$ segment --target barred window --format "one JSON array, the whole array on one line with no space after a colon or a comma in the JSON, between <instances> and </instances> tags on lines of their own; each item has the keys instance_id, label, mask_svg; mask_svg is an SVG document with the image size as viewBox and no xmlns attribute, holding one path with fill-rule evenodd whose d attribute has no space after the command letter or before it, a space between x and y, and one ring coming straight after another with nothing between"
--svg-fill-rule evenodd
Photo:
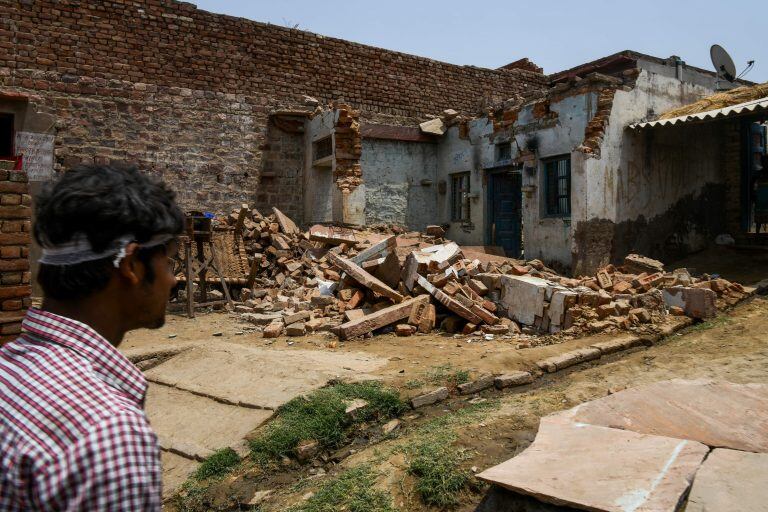
<instances>
[{"instance_id":1,"label":"barred window","mask_svg":"<svg viewBox=\"0 0 768 512\"><path fill-rule=\"evenodd\" d=\"M571 201L570 197L571 185L571 165L570 156L550 159L543 161L545 186L546 215L551 216L561 216L565 217L570 216L571 210Z\"/></svg>"},{"instance_id":2,"label":"barred window","mask_svg":"<svg viewBox=\"0 0 768 512\"><path fill-rule=\"evenodd\" d=\"M458 222L468 222L470 219L470 205L468 196L470 191L470 173L456 174L451 176L451 220Z\"/></svg>"}]
</instances>

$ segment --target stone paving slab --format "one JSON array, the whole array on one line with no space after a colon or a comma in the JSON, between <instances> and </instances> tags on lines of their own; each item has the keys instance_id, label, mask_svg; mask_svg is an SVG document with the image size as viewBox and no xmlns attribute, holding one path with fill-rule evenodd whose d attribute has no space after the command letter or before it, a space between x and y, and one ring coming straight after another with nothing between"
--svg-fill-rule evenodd
<instances>
[{"instance_id":1,"label":"stone paving slab","mask_svg":"<svg viewBox=\"0 0 768 512\"><path fill-rule=\"evenodd\" d=\"M151 383L147 394L146 409L149 420L158 437L163 449L177 452L189 458L203 459L218 449L231 446L272 416L273 411L240 407L220 403L208 398L165 386Z\"/></svg>"},{"instance_id":2,"label":"stone paving slab","mask_svg":"<svg viewBox=\"0 0 768 512\"><path fill-rule=\"evenodd\" d=\"M198 462L167 451L162 451L161 455L163 486L163 492L162 497L165 499L172 497L175 492L199 466Z\"/></svg>"},{"instance_id":3,"label":"stone paving slab","mask_svg":"<svg viewBox=\"0 0 768 512\"><path fill-rule=\"evenodd\" d=\"M151 381L186 390L235 404L247 406L274 409L295 397L326 385L332 379L362 380L373 377L368 373L386 365L388 360L367 354L316 350L280 350L231 344L199 346L186 351L147 371L146 376Z\"/></svg>"},{"instance_id":4,"label":"stone paving slab","mask_svg":"<svg viewBox=\"0 0 768 512\"><path fill-rule=\"evenodd\" d=\"M709 450L706 446L697 442L643 434L610 428L575 423L571 424L544 418L536 438L532 445L519 455L478 475L481 479L554 505L564 505L591 511L620 512L635 511L674 512L688 489L695 473Z\"/></svg>"},{"instance_id":5,"label":"stone paving slab","mask_svg":"<svg viewBox=\"0 0 768 512\"><path fill-rule=\"evenodd\" d=\"M708 457L697 473L687 503L686 512L713 512L717 511L738 512L768 511L768 454L760 454L724 449L715 449Z\"/></svg>"},{"instance_id":6,"label":"stone paving slab","mask_svg":"<svg viewBox=\"0 0 768 512\"><path fill-rule=\"evenodd\" d=\"M577 422L629 430L636 432L698 441L711 447L721 447L754 452L768 452L768 385L758 384L736 384L703 380L689 380L675 379L632 388L589 402L552 416L563 422Z\"/></svg>"}]
</instances>

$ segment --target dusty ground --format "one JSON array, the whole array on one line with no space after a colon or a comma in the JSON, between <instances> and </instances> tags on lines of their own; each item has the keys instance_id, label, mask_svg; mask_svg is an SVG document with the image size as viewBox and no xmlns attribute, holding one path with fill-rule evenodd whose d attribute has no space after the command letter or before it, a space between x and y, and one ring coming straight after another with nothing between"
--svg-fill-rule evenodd
<instances>
[{"instance_id":1,"label":"dusty ground","mask_svg":"<svg viewBox=\"0 0 768 512\"><path fill-rule=\"evenodd\" d=\"M450 424L444 428L454 429L457 437L455 445L470 454L463 466L479 471L512 457L533 441L540 417L627 387L673 378L709 378L741 383L755 382L768 383L768 300L758 297L707 324L701 324L674 335L653 347L641 349L598 365L588 365L539 380L536 384L512 393L486 392L488 408L465 423ZM311 477L309 467L292 475L294 480L302 476L310 478L297 488L287 485L277 486L275 481L255 481L255 487L275 489L276 493L262 506L262 510L277 511L302 501L314 487L341 469L372 462L380 471L379 486L390 491L398 509L411 511L432 510L422 504L413 489L413 478L407 474L408 457L399 449L417 440L421 433L419 425L436 416L449 415L467 404L465 400L458 399L453 402L407 417L405 428L397 438L363 449L347 459L337 468L329 467L329 476ZM473 511L482 497L482 490L464 492L457 510Z\"/></svg>"},{"instance_id":2,"label":"dusty ground","mask_svg":"<svg viewBox=\"0 0 768 512\"><path fill-rule=\"evenodd\" d=\"M486 392L483 411L445 427L455 433L455 447L467 455L464 467L480 471L510 457L526 447L534 437L540 417L625 387L672 378L715 378L735 382L768 382L768 299L756 298L712 322L688 329L651 348L639 350L610 359L603 358L600 365L579 367L565 373L537 380L535 384L511 393ZM533 361L627 333L611 333L571 340L534 341L525 337L486 340L482 337L459 335L419 335L402 339L389 334L340 344L332 334L266 340L249 325L241 322L237 316L222 312L203 314L192 320L171 314L162 330L132 332L120 349L133 352L197 345L232 354L265 351L288 364L296 360L296 380L304 379L304 358L321 360L331 372L335 366L346 379L354 372L350 360L382 361L367 373L399 389L407 397L444 383L447 376L460 372L470 376L532 368ZM237 479L236 485L223 486L216 491L225 500L236 490L247 493L259 488L275 490L260 510L282 510L303 500L314 488L343 469L371 462L380 471L379 486L391 493L399 510L428 510L413 490L414 478L407 473L409 459L403 448L419 441L422 426L439 417L452 418L469 403L461 398L436 407L406 415L399 437L370 447L356 446L360 451L337 466L326 464L327 476L316 477L317 470L307 467L291 467L272 475ZM758 253L745 256L748 264L722 265L733 259L733 249L721 249L689 258L677 266L716 268L721 276L750 284L764 277L765 254ZM180 419L165 410L164 424L195 422L200 447L215 440L204 433L221 417L194 413L199 406L183 408L183 401L174 399L185 417ZM205 396L214 400L210 407L226 408L216 401L224 397L232 407L253 401L249 386L232 388L245 396L221 397L215 389L190 389L200 402ZM178 485L196 465L171 453L164 454L168 480ZM464 492L458 510L473 510L482 497L482 489ZM241 437L247 422L231 422L229 437ZM210 370L190 368L190 378ZM260 372L257 360L246 374ZM235 363L245 363L235 355Z\"/></svg>"},{"instance_id":3,"label":"dusty ground","mask_svg":"<svg viewBox=\"0 0 768 512\"><path fill-rule=\"evenodd\" d=\"M531 369L536 361L570 350L606 340L635 335L639 333L614 332L569 339L550 339L524 336L495 336L491 341L477 335L432 334L398 337L393 334L385 334L366 339L338 342L335 335L321 334L299 337L282 337L274 339L265 339L248 324L241 321L238 315L224 312L213 312L191 319L178 315L168 315L166 326L156 331L139 331L130 333L121 347L124 351L151 350L200 343L224 345L231 343L251 347L280 351L302 353L308 350L317 351L322 358L337 357L342 369L348 357L362 353L389 361L387 365L370 373L403 391L407 397L434 387L434 376L461 370L469 372L470 376ZM643 332L650 334L658 330L648 326ZM670 316L668 326L680 320Z\"/></svg>"}]
</instances>

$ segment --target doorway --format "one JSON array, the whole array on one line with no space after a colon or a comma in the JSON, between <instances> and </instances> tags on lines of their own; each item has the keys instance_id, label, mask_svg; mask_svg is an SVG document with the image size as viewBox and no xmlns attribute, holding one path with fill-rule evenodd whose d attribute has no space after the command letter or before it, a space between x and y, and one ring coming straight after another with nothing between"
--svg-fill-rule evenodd
<instances>
[{"instance_id":1,"label":"doorway","mask_svg":"<svg viewBox=\"0 0 768 512\"><path fill-rule=\"evenodd\" d=\"M502 247L507 257L518 258L522 257L523 251L522 226L522 194L521 190L522 180L520 171L510 168L494 172L489 175L488 202L488 219L486 235L489 245Z\"/></svg>"}]
</instances>

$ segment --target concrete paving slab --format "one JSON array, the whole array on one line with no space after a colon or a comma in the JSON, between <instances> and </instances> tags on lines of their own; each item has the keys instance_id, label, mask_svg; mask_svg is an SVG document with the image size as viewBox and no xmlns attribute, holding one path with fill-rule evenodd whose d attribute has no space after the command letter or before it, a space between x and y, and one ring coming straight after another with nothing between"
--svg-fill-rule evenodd
<instances>
[{"instance_id":1,"label":"concrete paving slab","mask_svg":"<svg viewBox=\"0 0 768 512\"><path fill-rule=\"evenodd\" d=\"M563 422L577 422L629 430L640 433L694 440L712 447L721 447L754 452L768 452L768 385L758 384L738 384L700 380L694 381L675 379L632 388L586 403L553 416Z\"/></svg>"},{"instance_id":2,"label":"concrete paving slab","mask_svg":"<svg viewBox=\"0 0 768 512\"><path fill-rule=\"evenodd\" d=\"M768 511L768 488L765 484L768 480L768 454L760 454L724 449L715 449L708 457L696 475L687 503L686 512L713 512L717 511L740 512Z\"/></svg>"},{"instance_id":3,"label":"concrete paving slab","mask_svg":"<svg viewBox=\"0 0 768 512\"><path fill-rule=\"evenodd\" d=\"M598 426L564 423L545 418L532 445L519 455L478 475L482 479L513 491L532 496L546 503L569 506L590 511L625 512L675 511L689 487L695 473L709 450L706 446L698 442L642 434Z\"/></svg>"},{"instance_id":4,"label":"concrete paving slab","mask_svg":"<svg viewBox=\"0 0 768 512\"><path fill-rule=\"evenodd\" d=\"M198 462L167 451L161 451L161 458L163 481L163 491L162 495L163 499L167 499L173 496L175 492L199 466Z\"/></svg>"},{"instance_id":5,"label":"concrete paving slab","mask_svg":"<svg viewBox=\"0 0 768 512\"><path fill-rule=\"evenodd\" d=\"M146 376L151 381L186 390L235 404L240 404L250 407L275 408L295 397L321 387L333 378L361 380L372 377L369 373L386 365L388 360L362 353L338 352L318 350L279 350L230 344L196 346L147 371Z\"/></svg>"},{"instance_id":6,"label":"concrete paving slab","mask_svg":"<svg viewBox=\"0 0 768 512\"><path fill-rule=\"evenodd\" d=\"M231 446L272 416L273 411L240 407L225 404L184 391L157 384L150 384L146 401L146 410L150 423L157 434L163 449L173 451L191 458L203 459L218 449Z\"/></svg>"}]
</instances>

